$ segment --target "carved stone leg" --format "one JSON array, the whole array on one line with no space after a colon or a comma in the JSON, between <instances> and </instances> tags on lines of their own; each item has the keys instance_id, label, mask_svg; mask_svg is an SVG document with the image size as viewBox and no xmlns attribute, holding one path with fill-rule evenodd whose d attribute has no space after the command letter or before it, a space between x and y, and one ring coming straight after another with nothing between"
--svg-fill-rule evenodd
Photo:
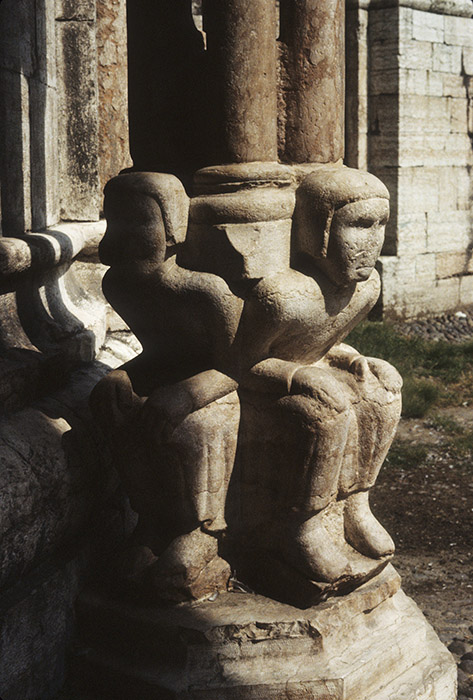
<instances>
[{"instance_id":1,"label":"carved stone leg","mask_svg":"<svg viewBox=\"0 0 473 700\"><path fill-rule=\"evenodd\" d=\"M235 391L190 413L176 425L172 407L169 407L168 424L162 428L158 441L151 439L152 451L163 494L167 502L161 512L166 518L166 535L170 543L147 573L145 585L152 597L177 601L199 598L216 590L224 590L230 575L230 567L219 555L220 534L226 530L225 511L226 497L235 457L239 418L239 401Z\"/></svg>"},{"instance_id":2,"label":"carved stone leg","mask_svg":"<svg viewBox=\"0 0 473 700\"><path fill-rule=\"evenodd\" d=\"M110 447L132 506L138 514L139 520L128 550L122 558L122 573L139 591L143 590L150 597L177 601L198 598L217 589L225 589L230 573L230 566L219 557L219 535L225 528L225 501L235 455L239 418L239 402L236 392L230 392L211 400L214 387L210 387L208 396L201 392L200 397L205 405L198 407L186 393L190 403L183 403L183 383L176 385L175 400L164 402L153 414L143 408L134 409L128 400L133 394L127 375L121 371L118 376L110 376L95 390L92 402L96 415L101 402L109 407L108 415L118 415L114 429L108 432ZM117 408L117 378L122 395L127 397L126 407L120 413ZM160 400L154 393L155 404Z\"/></svg>"},{"instance_id":3,"label":"carved stone leg","mask_svg":"<svg viewBox=\"0 0 473 700\"><path fill-rule=\"evenodd\" d=\"M348 542L359 552L369 557L378 558L392 555L394 551L394 544L389 534L373 515L369 506L369 490L375 482L395 434L401 412L401 397L399 392L391 392L389 380L391 373L396 380L397 370L382 362L387 374L384 381L371 373L365 380L359 381L351 375L346 380L352 391L358 392L359 400L353 402L353 409L356 416L358 448L356 452L346 456L340 478L339 488L340 498L345 498L345 534ZM356 455L355 461L352 454Z\"/></svg>"},{"instance_id":4,"label":"carved stone leg","mask_svg":"<svg viewBox=\"0 0 473 700\"><path fill-rule=\"evenodd\" d=\"M349 423L349 406L334 386L324 386L324 381L331 378L315 369L314 375L320 375L320 386L313 389L312 396L300 394L282 397L254 392L242 392L242 420L240 433L241 447L239 457L241 488L241 511L247 544L250 549L267 552L276 567L283 568L288 578L331 583L339 580L350 573L348 560L325 527L323 514L328 505L336 500L339 475ZM258 554L251 560L253 568L258 566Z\"/></svg>"}]
</instances>

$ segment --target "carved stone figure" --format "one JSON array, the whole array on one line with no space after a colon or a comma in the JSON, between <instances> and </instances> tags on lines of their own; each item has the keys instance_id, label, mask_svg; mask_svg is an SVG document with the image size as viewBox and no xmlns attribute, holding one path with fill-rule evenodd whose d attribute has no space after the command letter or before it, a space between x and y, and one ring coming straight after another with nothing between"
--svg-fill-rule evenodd
<instances>
[{"instance_id":1,"label":"carved stone figure","mask_svg":"<svg viewBox=\"0 0 473 700\"><path fill-rule=\"evenodd\" d=\"M343 341L375 305L381 286L375 267L389 213L387 189L375 176L343 166L344 63L343 0L202 0L203 33L192 24L191 0L135 0L128 2L130 137L134 169L111 180L105 191L106 233L100 247L101 261L110 266L103 283L105 295L143 344L142 353L102 380L91 394L91 409L103 428L113 460L139 520L113 569L112 584L130 594L111 600L109 589L81 596L78 615L91 653L85 669L97 678L102 697L297 698L350 700L410 697L454 700L456 667L425 621L399 590L400 579L389 564L395 544L370 509L369 495L395 433L401 406L401 378L385 361L363 356Z\"/></svg>"},{"instance_id":2,"label":"carved stone figure","mask_svg":"<svg viewBox=\"0 0 473 700\"><path fill-rule=\"evenodd\" d=\"M395 369L382 360L362 357L356 350L340 342L377 301L380 280L374 266L381 249L388 213L388 191L374 176L345 168L322 168L307 176L298 188L293 222L292 265L287 271L262 278L247 296L239 332L240 354L249 353L249 374L241 378L243 429L252 436L241 460L245 520L260 548L271 553L272 569L279 560L312 581L327 584L317 587L327 592L374 574L395 549L391 538L369 510L368 496L394 436L401 410L401 378ZM267 562L258 551L247 568L251 579L274 595L273 584L268 588L263 578ZM267 450L261 450L261 435L268 434Z\"/></svg>"},{"instance_id":3,"label":"carved stone figure","mask_svg":"<svg viewBox=\"0 0 473 700\"><path fill-rule=\"evenodd\" d=\"M381 569L395 550L391 539L369 510L368 495L391 443L399 416L401 380L394 368L379 360L364 357L340 342L373 306L379 293L379 277L373 268L381 248L388 211L388 191L374 176L341 167L319 167L299 178L286 166L251 165L201 171L195 178L212 190L191 200L189 226L187 194L174 176L148 173L128 173L111 180L106 191L107 232L101 244L102 261L111 266L104 279L104 293L143 343L143 354L104 379L93 392L91 403L108 436L115 461L140 520L122 564L125 577L153 597L176 600L197 597L227 584L231 565L249 583L280 598L288 597L265 579L267 556L282 569L293 598L305 604L344 586L352 587ZM245 191L232 193L222 184L233 172L253 183ZM275 246L269 250L261 242L270 230ZM205 255L212 245L221 255Z\"/></svg>"},{"instance_id":4,"label":"carved stone figure","mask_svg":"<svg viewBox=\"0 0 473 700\"><path fill-rule=\"evenodd\" d=\"M139 521L127 551L122 559L122 573L130 582L152 588L155 596L177 600L192 598L226 585L230 572L229 565L218 557L218 541L213 533L225 530L224 510L227 487L234 460L239 411L235 380L218 370L224 363L236 332L243 302L233 294L223 279L210 274L190 271L177 265L175 250L186 233L188 202L183 186L174 176L146 173L131 173L118 176L107 184L105 202L107 231L100 245L101 259L111 267L104 277L103 288L108 299L128 323L143 345L143 353L99 382L91 397L91 405L108 437L114 459Z\"/></svg>"}]
</instances>

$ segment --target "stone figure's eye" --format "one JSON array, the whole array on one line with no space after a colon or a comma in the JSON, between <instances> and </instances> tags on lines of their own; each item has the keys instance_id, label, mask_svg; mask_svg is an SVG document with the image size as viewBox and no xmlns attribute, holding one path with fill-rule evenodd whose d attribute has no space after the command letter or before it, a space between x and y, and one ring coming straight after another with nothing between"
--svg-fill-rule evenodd
<instances>
[{"instance_id":1,"label":"stone figure's eye","mask_svg":"<svg viewBox=\"0 0 473 700\"><path fill-rule=\"evenodd\" d=\"M370 228L377 223L377 221L372 219L373 218L362 217L356 221L355 226L361 228Z\"/></svg>"}]
</instances>

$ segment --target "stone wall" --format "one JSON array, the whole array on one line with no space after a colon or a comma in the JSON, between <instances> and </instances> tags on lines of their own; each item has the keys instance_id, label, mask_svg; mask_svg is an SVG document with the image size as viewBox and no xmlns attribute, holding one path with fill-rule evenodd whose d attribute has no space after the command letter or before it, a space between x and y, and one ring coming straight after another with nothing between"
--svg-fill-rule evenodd
<instances>
[{"instance_id":1,"label":"stone wall","mask_svg":"<svg viewBox=\"0 0 473 700\"><path fill-rule=\"evenodd\" d=\"M347 163L356 167L366 168L386 182L391 194L391 220L380 265L383 283L381 303L384 317L427 315L473 305L473 262L471 258L473 243L472 193L473 137L473 5L470 0L455 0L441 4L428 0L406 0L398 4L381 0L370 2L350 2L347 14Z\"/></svg>"},{"instance_id":2,"label":"stone wall","mask_svg":"<svg viewBox=\"0 0 473 700\"><path fill-rule=\"evenodd\" d=\"M124 342L102 349L109 313L100 289L101 269L96 248L105 228L101 216L103 183L129 164L127 122L125 0L1 0L0 9L0 267L0 694L3 700L44 700L54 696L64 681L66 653L73 634L73 605L82 580L100 567L117 537L122 538L127 526L127 510L87 406L89 392L110 367L131 358L137 352Z\"/></svg>"},{"instance_id":3,"label":"stone wall","mask_svg":"<svg viewBox=\"0 0 473 700\"><path fill-rule=\"evenodd\" d=\"M41 230L62 220L92 221L99 219L102 203L102 191L105 181L130 164L128 150L125 0L82 0L76 3L69 0L3 0L0 7L0 90L2 97L0 111L0 148L1 218L3 235L21 235L24 231Z\"/></svg>"}]
</instances>

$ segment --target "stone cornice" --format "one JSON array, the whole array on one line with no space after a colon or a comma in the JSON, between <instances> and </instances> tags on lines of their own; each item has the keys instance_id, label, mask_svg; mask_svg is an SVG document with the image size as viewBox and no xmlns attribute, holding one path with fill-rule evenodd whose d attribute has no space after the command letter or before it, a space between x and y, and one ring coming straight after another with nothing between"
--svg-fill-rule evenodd
<instances>
[{"instance_id":1,"label":"stone cornice","mask_svg":"<svg viewBox=\"0 0 473 700\"><path fill-rule=\"evenodd\" d=\"M384 9L398 7L405 7L422 11L468 18L473 17L473 4L472 0L346 0L348 8L373 9Z\"/></svg>"}]
</instances>

